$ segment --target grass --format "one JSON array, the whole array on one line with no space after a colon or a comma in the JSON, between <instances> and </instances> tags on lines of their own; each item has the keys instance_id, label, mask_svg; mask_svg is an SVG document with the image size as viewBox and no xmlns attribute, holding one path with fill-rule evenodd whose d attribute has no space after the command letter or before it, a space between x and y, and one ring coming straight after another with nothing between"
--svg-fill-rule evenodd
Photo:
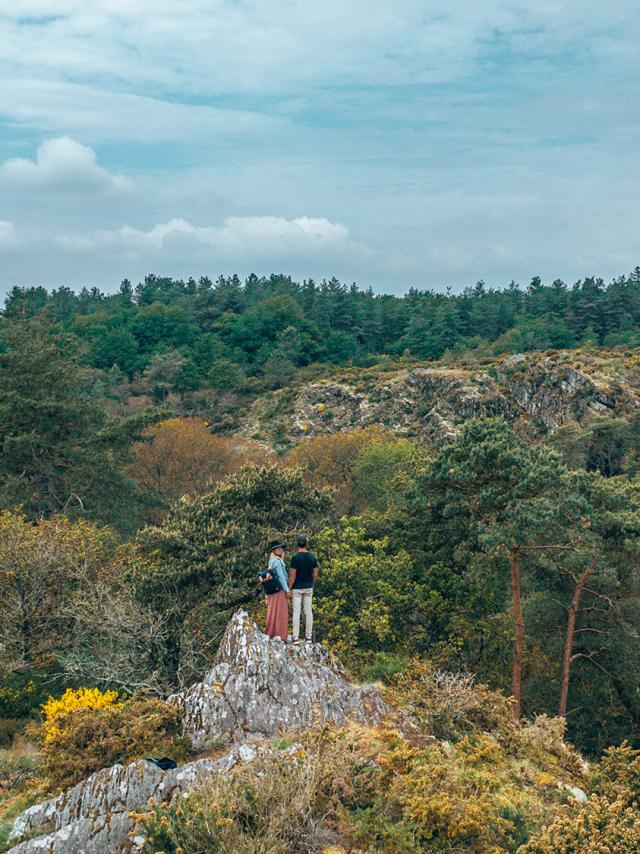
<instances>
[{"instance_id":1,"label":"grass","mask_svg":"<svg viewBox=\"0 0 640 854\"><path fill-rule=\"evenodd\" d=\"M22 737L17 737L12 747L0 750L0 852L4 852L10 847L8 839L14 817L44 797L43 781L39 775L41 758L35 744Z\"/></svg>"}]
</instances>

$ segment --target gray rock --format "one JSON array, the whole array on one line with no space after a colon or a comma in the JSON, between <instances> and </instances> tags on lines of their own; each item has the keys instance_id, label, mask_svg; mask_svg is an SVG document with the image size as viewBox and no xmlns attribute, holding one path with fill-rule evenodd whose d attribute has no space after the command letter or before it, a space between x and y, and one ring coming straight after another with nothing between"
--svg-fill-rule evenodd
<instances>
[{"instance_id":1,"label":"gray rock","mask_svg":"<svg viewBox=\"0 0 640 854\"><path fill-rule=\"evenodd\" d=\"M238 611L230 622L217 655L216 664L200 683L168 699L184 708L184 731L199 749L221 734L227 734L239 741L249 735L267 737L300 728L307 729L317 723L332 722L340 725L349 720L375 725L390 711L374 686L355 687L346 679L340 666L320 644L293 646L264 635L244 611Z\"/></svg>"},{"instance_id":2,"label":"gray rock","mask_svg":"<svg viewBox=\"0 0 640 854\"><path fill-rule=\"evenodd\" d=\"M241 758L235 747L229 754L217 760L205 759L195 761L165 773L154 764L141 760L127 766L117 765L96 772L84 781L56 797L31 807L15 819L10 840L19 840L34 833L41 832L41 836L21 842L12 848L10 854L29 854L39 852L46 854L97 854L127 850L131 847L128 835L135 830L135 820L129 812L142 809L152 797L157 802L170 801L179 794L190 791L212 774L228 771Z\"/></svg>"},{"instance_id":3,"label":"gray rock","mask_svg":"<svg viewBox=\"0 0 640 854\"><path fill-rule=\"evenodd\" d=\"M586 804L588 801L588 797L585 791L578 787L567 784L563 782L559 781L558 786L559 789L566 791L571 799L582 805Z\"/></svg>"},{"instance_id":4,"label":"gray rock","mask_svg":"<svg viewBox=\"0 0 640 854\"><path fill-rule=\"evenodd\" d=\"M163 773L155 764L142 760L126 766L118 765L97 771L81 783L55 797L27 809L14 820L10 839L15 844L8 854L110 854L139 850L144 840L131 813L143 810L151 797L160 804L197 788L213 774L225 773L239 762L252 762L260 750L270 749L259 744L265 737L327 721L340 724L350 720L376 725L390 711L374 686L357 687L348 682L338 662L319 644L293 647L263 635L245 611L240 611L232 618L216 658L216 664L201 683L168 699L184 707L184 729L198 748L223 734L231 737L234 743L229 753L218 759L201 759Z\"/></svg>"}]
</instances>

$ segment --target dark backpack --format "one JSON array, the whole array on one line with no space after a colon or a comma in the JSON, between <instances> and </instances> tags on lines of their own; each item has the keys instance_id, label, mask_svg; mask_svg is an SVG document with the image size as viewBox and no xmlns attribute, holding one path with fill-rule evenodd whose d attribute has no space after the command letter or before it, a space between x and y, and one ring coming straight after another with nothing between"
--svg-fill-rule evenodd
<instances>
[{"instance_id":1,"label":"dark backpack","mask_svg":"<svg viewBox=\"0 0 640 854\"><path fill-rule=\"evenodd\" d=\"M164 771L173 769L177 768L177 763L173 760L169 758L165 757L160 758L152 757L147 757L146 760L147 761L154 764Z\"/></svg>"},{"instance_id":2,"label":"dark backpack","mask_svg":"<svg viewBox=\"0 0 640 854\"><path fill-rule=\"evenodd\" d=\"M267 596L278 592L283 589L277 577L271 573L268 569L259 573L258 574L260 578L269 578L261 585L264 592Z\"/></svg>"}]
</instances>

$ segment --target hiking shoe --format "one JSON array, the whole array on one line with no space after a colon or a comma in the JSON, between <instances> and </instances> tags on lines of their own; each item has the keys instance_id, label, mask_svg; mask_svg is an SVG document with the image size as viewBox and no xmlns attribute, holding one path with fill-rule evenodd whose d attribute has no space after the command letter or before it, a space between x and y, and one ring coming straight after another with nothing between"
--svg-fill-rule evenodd
<instances>
[{"instance_id":1,"label":"hiking shoe","mask_svg":"<svg viewBox=\"0 0 640 854\"><path fill-rule=\"evenodd\" d=\"M300 645L300 640L298 639L294 639L292 642L293 645Z\"/></svg>"}]
</instances>

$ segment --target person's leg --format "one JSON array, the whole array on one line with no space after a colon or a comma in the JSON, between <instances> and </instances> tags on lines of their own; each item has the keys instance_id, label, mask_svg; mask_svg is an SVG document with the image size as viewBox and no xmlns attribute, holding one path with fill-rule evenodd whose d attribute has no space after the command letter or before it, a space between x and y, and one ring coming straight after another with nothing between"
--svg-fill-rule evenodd
<instances>
[{"instance_id":1,"label":"person's leg","mask_svg":"<svg viewBox=\"0 0 640 854\"><path fill-rule=\"evenodd\" d=\"M266 597L267 606L266 621L266 626L265 633L271 638L275 637L277 633L276 610L274 596L270 595Z\"/></svg>"},{"instance_id":2,"label":"person's leg","mask_svg":"<svg viewBox=\"0 0 640 854\"><path fill-rule=\"evenodd\" d=\"M312 602L313 590L309 589L304 592L305 627L305 636L306 640L313 640L313 621Z\"/></svg>"},{"instance_id":3,"label":"person's leg","mask_svg":"<svg viewBox=\"0 0 640 854\"><path fill-rule=\"evenodd\" d=\"M300 633L300 622L302 598L302 591L294 590L292 592L293 614L293 630L292 632L294 641L299 639Z\"/></svg>"},{"instance_id":4,"label":"person's leg","mask_svg":"<svg viewBox=\"0 0 640 854\"><path fill-rule=\"evenodd\" d=\"M276 636L285 642L287 641L288 634L289 612L288 598L284 590L279 590L274 596L277 600L277 627Z\"/></svg>"}]
</instances>

